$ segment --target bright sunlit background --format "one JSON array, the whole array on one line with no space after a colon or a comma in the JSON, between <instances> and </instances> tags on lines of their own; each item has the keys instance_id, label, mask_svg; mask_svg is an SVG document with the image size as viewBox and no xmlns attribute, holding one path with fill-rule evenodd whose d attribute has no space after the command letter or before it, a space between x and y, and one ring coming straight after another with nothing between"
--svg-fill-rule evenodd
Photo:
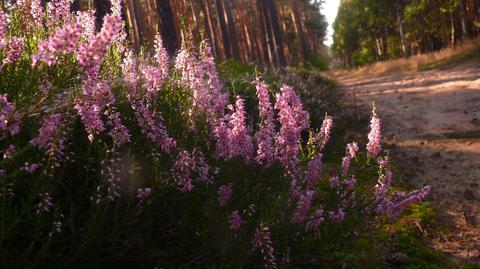
<instances>
[{"instance_id":1,"label":"bright sunlit background","mask_svg":"<svg viewBox=\"0 0 480 269\"><path fill-rule=\"evenodd\" d=\"M332 37L333 31L332 25L337 15L338 8L340 1L341 0L326 0L324 4L322 6L322 12L326 17L329 24L328 28L328 32L326 41L324 43L328 46L332 45L333 41Z\"/></svg>"}]
</instances>

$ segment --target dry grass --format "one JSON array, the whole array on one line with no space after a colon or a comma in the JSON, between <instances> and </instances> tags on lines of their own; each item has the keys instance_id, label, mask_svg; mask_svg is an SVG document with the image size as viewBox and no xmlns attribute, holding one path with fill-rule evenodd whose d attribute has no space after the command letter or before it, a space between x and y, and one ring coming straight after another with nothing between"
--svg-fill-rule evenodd
<instances>
[{"instance_id":1,"label":"dry grass","mask_svg":"<svg viewBox=\"0 0 480 269\"><path fill-rule=\"evenodd\" d=\"M336 69L328 72L328 75L333 77L350 76L360 76L370 74L407 73L411 73L423 70L446 67L450 67L460 63L478 62L480 55L480 39L475 39L461 44L453 48L446 48L436 52L412 56L408 58L404 58L388 61L379 62L369 65L357 68L347 69Z\"/></svg>"}]
</instances>

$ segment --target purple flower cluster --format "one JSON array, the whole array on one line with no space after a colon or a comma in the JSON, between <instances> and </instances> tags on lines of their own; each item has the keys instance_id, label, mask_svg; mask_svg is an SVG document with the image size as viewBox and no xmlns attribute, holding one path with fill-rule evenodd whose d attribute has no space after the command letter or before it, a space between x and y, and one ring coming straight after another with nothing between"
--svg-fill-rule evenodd
<instances>
[{"instance_id":1,"label":"purple flower cluster","mask_svg":"<svg viewBox=\"0 0 480 269\"><path fill-rule=\"evenodd\" d=\"M33 19L33 22L36 27L40 27L43 26L44 18L44 9L42 5L42 0L31 0L30 5L30 13Z\"/></svg>"},{"instance_id":2,"label":"purple flower cluster","mask_svg":"<svg viewBox=\"0 0 480 269\"><path fill-rule=\"evenodd\" d=\"M113 111L108 112L107 123L107 124L110 128L109 135L114 139L114 143L119 146L124 144L130 142L130 137L131 137L128 130L126 126L123 125L121 121L121 117L120 113L116 111L112 108Z\"/></svg>"},{"instance_id":3,"label":"purple flower cluster","mask_svg":"<svg viewBox=\"0 0 480 269\"><path fill-rule=\"evenodd\" d=\"M289 172L294 173L296 172L298 164L298 157L300 150L300 143L302 131L308 128L308 113L304 110L299 97L290 86L284 85L277 94L275 107L278 111L278 119L281 125L280 130L275 139L276 145L275 150L277 158Z\"/></svg>"},{"instance_id":4,"label":"purple flower cluster","mask_svg":"<svg viewBox=\"0 0 480 269\"><path fill-rule=\"evenodd\" d=\"M328 142L330 138L333 125L333 118L329 116L326 116L322 124L321 128L319 132L316 136L316 142L317 142L319 146L319 150L322 151Z\"/></svg>"},{"instance_id":5,"label":"purple flower cluster","mask_svg":"<svg viewBox=\"0 0 480 269\"><path fill-rule=\"evenodd\" d=\"M191 117L197 114L201 114L206 115L207 120L211 127L219 128L220 122L223 118L227 100L227 95L222 93L220 83L219 83L213 59L210 54L209 47L205 44L200 54L200 58L190 49L184 44L182 47L175 60L175 68L179 73L178 84L191 90L192 104L190 111Z\"/></svg>"},{"instance_id":6,"label":"purple flower cluster","mask_svg":"<svg viewBox=\"0 0 480 269\"><path fill-rule=\"evenodd\" d=\"M142 132L146 133L149 139L156 143L160 146L164 153L169 153L176 147L176 143L174 139L170 137L167 132L166 128L163 124L163 119L159 112L151 112L147 106L141 101L136 101L132 106L139 125L142 129Z\"/></svg>"},{"instance_id":7,"label":"purple flower cluster","mask_svg":"<svg viewBox=\"0 0 480 269\"><path fill-rule=\"evenodd\" d=\"M275 255L275 250L271 239L271 235L269 227L265 226L266 227L259 227L255 229L252 242L254 250L259 250L262 255L264 262L264 267L269 269L273 269L278 268Z\"/></svg>"},{"instance_id":8,"label":"purple flower cluster","mask_svg":"<svg viewBox=\"0 0 480 269\"><path fill-rule=\"evenodd\" d=\"M49 25L50 25L54 26L59 25L66 21L70 20L70 7L74 0L53 0L47 3L48 21Z\"/></svg>"},{"instance_id":9,"label":"purple flower cluster","mask_svg":"<svg viewBox=\"0 0 480 269\"><path fill-rule=\"evenodd\" d=\"M78 11L76 16L77 20L77 24L81 25L83 29L83 37L87 38L89 39L94 37L96 31L95 26L95 21L94 10L89 10L87 11Z\"/></svg>"},{"instance_id":10,"label":"purple flower cluster","mask_svg":"<svg viewBox=\"0 0 480 269\"><path fill-rule=\"evenodd\" d=\"M101 115L106 107L113 99L113 97L108 86L107 82L103 81L98 83L89 79L84 81L83 87L83 93L76 101L75 108L84 125L90 141L93 141L95 135L105 130L104 124L101 118Z\"/></svg>"},{"instance_id":11,"label":"purple flower cluster","mask_svg":"<svg viewBox=\"0 0 480 269\"><path fill-rule=\"evenodd\" d=\"M18 134L20 130L20 114L15 111L15 107L13 103L9 102L6 94L0 94L0 137L7 135L7 134L14 135Z\"/></svg>"},{"instance_id":12,"label":"purple flower cluster","mask_svg":"<svg viewBox=\"0 0 480 269\"><path fill-rule=\"evenodd\" d=\"M229 153L228 158L232 158L238 156L243 156L246 160L250 160L253 156L253 145L252 138L248 132L246 114L244 104L244 100L238 96L235 105L235 109L230 117L229 126L228 136L229 142Z\"/></svg>"},{"instance_id":13,"label":"purple flower cluster","mask_svg":"<svg viewBox=\"0 0 480 269\"><path fill-rule=\"evenodd\" d=\"M338 223L343 222L343 221L345 217L345 213L343 209L341 207L337 212L331 211L328 212L328 216L331 222Z\"/></svg>"},{"instance_id":14,"label":"purple flower cluster","mask_svg":"<svg viewBox=\"0 0 480 269\"><path fill-rule=\"evenodd\" d=\"M313 191L306 191L306 193L301 196L297 205L296 211L294 213L291 222L297 224L302 223L305 219L312 204L313 199L315 192Z\"/></svg>"},{"instance_id":15,"label":"purple flower cluster","mask_svg":"<svg viewBox=\"0 0 480 269\"><path fill-rule=\"evenodd\" d=\"M3 153L3 158L7 160L12 159L16 152L16 146L12 144L11 143Z\"/></svg>"},{"instance_id":16,"label":"purple flower cluster","mask_svg":"<svg viewBox=\"0 0 480 269\"><path fill-rule=\"evenodd\" d=\"M308 164L308 166L306 176L306 181L309 188L313 187L315 184L320 178L321 173L322 163L323 154L317 152Z\"/></svg>"},{"instance_id":17,"label":"purple flower cluster","mask_svg":"<svg viewBox=\"0 0 480 269\"><path fill-rule=\"evenodd\" d=\"M206 162L203 154L195 148L191 153L183 149L179 149L174 163L171 169L175 181L180 191L184 192L188 192L192 191L194 186L193 183L194 179L199 182L208 183L209 181L209 176L210 166Z\"/></svg>"},{"instance_id":18,"label":"purple flower cluster","mask_svg":"<svg viewBox=\"0 0 480 269\"><path fill-rule=\"evenodd\" d=\"M125 52L125 54L122 65L121 65L124 81L126 82L129 96L127 97L131 98L129 99L136 98L137 95L136 90L138 79L137 66L137 62L135 57L133 51L129 50L129 51Z\"/></svg>"},{"instance_id":19,"label":"purple flower cluster","mask_svg":"<svg viewBox=\"0 0 480 269\"><path fill-rule=\"evenodd\" d=\"M35 65L39 62L43 62L50 66L57 63L58 56L62 54L66 54L70 53L74 51L81 36L82 32L82 25L78 23L73 23L69 24L66 24L56 30L53 36L45 40L41 41L38 47L38 52L32 58L32 64Z\"/></svg>"},{"instance_id":20,"label":"purple flower cluster","mask_svg":"<svg viewBox=\"0 0 480 269\"><path fill-rule=\"evenodd\" d=\"M243 222L243 221L239 212L240 211L232 211L228 218L231 230L238 230L240 229Z\"/></svg>"},{"instance_id":21,"label":"purple flower cluster","mask_svg":"<svg viewBox=\"0 0 480 269\"><path fill-rule=\"evenodd\" d=\"M230 199L232 194L232 189L233 185L234 184L230 183L226 185L222 185L221 188L220 186L217 192L218 196L219 205L222 207L226 205Z\"/></svg>"},{"instance_id":22,"label":"purple flower cluster","mask_svg":"<svg viewBox=\"0 0 480 269\"><path fill-rule=\"evenodd\" d=\"M22 38L15 37L11 37L8 41L6 45L6 55L2 62L2 66L13 63L20 59L23 51L24 42Z\"/></svg>"},{"instance_id":23,"label":"purple flower cluster","mask_svg":"<svg viewBox=\"0 0 480 269\"><path fill-rule=\"evenodd\" d=\"M359 150L358 145L356 142L354 142L347 145L346 153L347 152L345 156L342 160L342 176L347 176L350 165L351 160L355 158L358 151Z\"/></svg>"},{"instance_id":24,"label":"purple flower cluster","mask_svg":"<svg viewBox=\"0 0 480 269\"><path fill-rule=\"evenodd\" d=\"M5 40L8 30L8 24L7 17L6 13L0 10L0 48L3 48L5 45Z\"/></svg>"},{"instance_id":25,"label":"purple flower cluster","mask_svg":"<svg viewBox=\"0 0 480 269\"><path fill-rule=\"evenodd\" d=\"M103 25L101 31L91 38L88 42L81 45L78 49L76 53L76 57L81 66L83 67L88 77L96 77L98 72L99 65L103 60L108 48L112 45L116 35L121 32L122 27L121 18L122 17L109 14L104 17Z\"/></svg>"},{"instance_id":26,"label":"purple flower cluster","mask_svg":"<svg viewBox=\"0 0 480 269\"><path fill-rule=\"evenodd\" d=\"M372 158L374 158L380 153L382 148L381 145L381 122L378 116L377 115L375 106L374 105L372 112L372 116L370 124L370 129L371 129L368 135L368 141L367 148L368 156Z\"/></svg>"},{"instance_id":27,"label":"purple flower cluster","mask_svg":"<svg viewBox=\"0 0 480 269\"><path fill-rule=\"evenodd\" d=\"M45 117L43 120L42 126L40 127L38 136L31 140L30 141L31 144L39 147L40 148L46 148L48 144L52 142L54 138L58 125L59 125L62 118L61 114L53 114L55 115Z\"/></svg>"},{"instance_id":28,"label":"purple flower cluster","mask_svg":"<svg viewBox=\"0 0 480 269\"><path fill-rule=\"evenodd\" d=\"M30 164L29 162L25 162L24 167L23 165L22 170L28 173L29 174L34 174L40 166L39 164L34 163Z\"/></svg>"},{"instance_id":29,"label":"purple flower cluster","mask_svg":"<svg viewBox=\"0 0 480 269\"><path fill-rule=\"evenodd\" d=\"M101 174L107 181L107 197L110 201L114 201L121 196L120 191L121 193L121 187L120 185L122 180L121 175L122 175L121 166L122 159L114 152L113 157L103 160L101 164L102 166Z\"/></svg>"},{"instance_id":30,"label":"purple flower cluster","mask_svg":"<svg viewBox=\"0 0 480 269\"><path fill-rule=\"evenodd\" d=\"M255 136L255 139L257 147L257 153L256 160L259 164L263 164L266 166L270 166L274 160L274 155L273 142L275 133L275 129L273 116L273 108L272 104L270 100L268 88L267 84L262 82L257 79L255 82L256 86L256 92L258 99L258 105L260 122L258 126L258 130Z\"/></svg>"},{"instance_id":31,"label":"purple flower cluster","mask_svg":"<svg viewBox=\"0 0 480 269\"><path fill-rule=\"evenodd\" d=\"M320 225L324 222L325 218L323 217L324 211L321 207L314 212L314 213L308 220L306 226L306 230L309 231L314 231L318 229Z\"/></svg>"},{"instance_id":32,"label":"purple flower cluster","mask_svg":"<svg viewBox=\"0 0 480 269\"><path fill-rule=\"evenodd\" d=\"M37 205L37 214L41 213L42 212L50 212L50 211L53 206L53 200L48 192L47 192L40 194L40 201Z\"/></svg>"},{"instance_id":33,"label":"purple flower cluster","mask_svg":"<svg viewBox=\"0 0 480 269\"><path fill-rule=\"evenodd\" d=\"M151 98L154 94L160 92L162 88L163 84L162 73L161 69L158 68L154 66L146 65L148 64L143 64L140 69L144 80L145 81L145 85L147 97Z\"/></svg>"},{"instance_id":34,"label":"purple flower cluster","mask_svg":"<svg viewBox=\"0 0 480 269\"><path fill-rule=\"evenodd\" d=\"M142 201L149 197L150 196L152 191L150 187L149 189L148 187L146 188L141 188L137 189L137 193L136 198L137 198Z\"/></svg>"},{"instance_id":35,"label":"purple flower cluster","mask_svg":"<svg viewBox=\"0 0 480 269\"><path fill-rule=\"evenodd\" d=\"M169 67L169 57L168 53L163 44L163 41L160 35L161 34L157 34L155 38L155 44L154 42L155 49L155 53L154 57L158 66L160 79L164 80L168 77Z\"/></svg>"}]
</instances>

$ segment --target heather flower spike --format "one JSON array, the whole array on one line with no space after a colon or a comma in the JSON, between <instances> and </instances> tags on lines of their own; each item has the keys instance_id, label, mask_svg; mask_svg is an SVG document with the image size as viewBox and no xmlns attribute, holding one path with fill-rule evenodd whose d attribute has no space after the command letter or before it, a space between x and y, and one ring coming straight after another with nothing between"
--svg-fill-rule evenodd
<instances>
[{"instance_id":1,"label":"heather flower spike","mask_svg":"<svg viewBox=\"0 0 480 269\"><path fill-rule=\"evenodd\" d=\"M273 107L269 95L268 86L263 82L258 79L253 83L256 85L256 92L257 94L260 122L258 126L258 130L255 136L257 151L256 161L261 164L264 164L268 166L272 164L273 160L274 153L273 142L275 133L275 129L273 115Z\"/></svg>"},{"instance_id":2,"label":"heather flower spike","mask_svg":"<svg viewBox=\"0 0 480 269\"><path fill-rule=\"evenodd\" d=\"M376 107L374 102L373 104L372 113L372 117L370 123L370 131L368 135L368 141L367 148L368 156L372 158L374 158L380 153L382 148L381 145L381 122L376 112Z\"/></svg>"}]
</instances>

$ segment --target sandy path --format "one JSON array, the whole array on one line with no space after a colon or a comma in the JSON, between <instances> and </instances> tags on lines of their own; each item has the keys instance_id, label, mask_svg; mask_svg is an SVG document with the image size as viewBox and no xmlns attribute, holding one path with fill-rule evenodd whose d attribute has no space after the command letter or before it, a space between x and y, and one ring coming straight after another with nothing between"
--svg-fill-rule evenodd
<instances>
[{"instance_id":1,"label":"sandy path","mask_svg":"<svg viewBox=\"0 0 480 269\"><path fill-rule=\"evenodd\" d=\"M359 107L366 112L370 109L369 105L375 100L382 119L385 142L390 146L396 159L401 160L402 166L408 181L419 186L426 184L432 185L432 198L434 206L439 210L441 217L440 221L449 225L449 229L436 235L432 242L435 247L458 258L479 261L480 255L480 65L464 65L451 69L420 72L413 75L405 75L399 74L379 76L369 76L353 78L342 77L338 79L348 93L355 93Z\"/></svg>"}]
</instances>

